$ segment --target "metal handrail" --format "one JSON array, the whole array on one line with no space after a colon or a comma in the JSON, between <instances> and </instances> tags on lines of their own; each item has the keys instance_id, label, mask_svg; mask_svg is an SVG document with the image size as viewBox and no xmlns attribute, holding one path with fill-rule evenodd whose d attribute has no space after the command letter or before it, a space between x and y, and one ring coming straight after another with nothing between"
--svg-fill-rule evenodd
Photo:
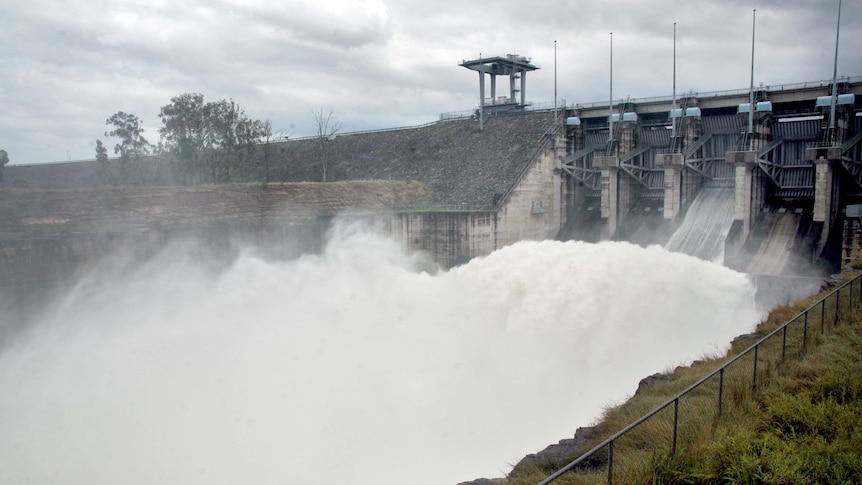
<instances>
[{"instance_id":1,"label":"metal handrail","mask_svg":"<svg viewBox=\"0 0 862 485\"><path fill-rule=\"evenodd\" d=\"M797 83L789 83L773 85L760 85L757 89L772 92L779 92L821 87L827 88L833 84L831 80L820 80ZM702 98L741 95L748 95L750 88L740 88L736 89L698 92L690 91L682 96ZM641 98L622 98L614 100L613 104L628 102L644 104L653 103L672 102L673 96L654 96ZM570 109L590 109L608 107L608 100L602 101L566 105L565 101L557 108ZM468 110L440 113L440 121L461 118L469 118L476 110ZM535 103L525 108L533 111L553 109L548 106L553 103ZM862 82L862 76L845 77L840 79L841 82L852 83Z\"/></svg>"},{"instance_id":2,"label":"metal handrail","mask_svg":"<svg viewBox=\"0 0 862 485\"><path fill-rule=\"evenodd\" d=\"M804 345L807 344L808 326L808 316L816 307L820 306L820 315L821 329L825 328L825 304L832 296L836 296L835 312L833 321L837 323L840 312L840 306L841 291L849 286L850 293L849 298L851 307L853 304L854 284L862 281L861 273L835 289L786 322L775 329L713 371L701 378L667 401L606 439L564 466L543 480L536 485L546 485L552 482L585 460L606 447L613 451L615 441L668 407L674 405L673 445L671 454L675 454L677 432L679 427L677 419L677 411L680 399L717 375L720 376L718 395L718 415L721 415L723 382L724 373L731 365L750 353L754 353L754 369L752 386L756 388L758 353L760 348L766 341L780 332L784 333L782 344L782 362L786 352L786 334L788 326L803 317L805 326L803 335ZM613 453L611 452L608 459L608 485L613 482ZM858 295L862 301L862 293Z\"/></svg>"},{"instance_id":3,"label":"metal handrail","mask_svg":"<svg viewBox=\"0 0 862 485\"><path fill-rule=\"evenodd\" d=\"M773 92L778 92L821 87L825 88L831 86L833 80L819 80L799 83L784 84L776 85L761 85L758 89ZM740 88L739 89L723 90L702 92L690 91L683 96L702 98L709 97L729 96L748 94L749 88ZM670 102L674 98L671 96L653 96L655 97L635 98L628 98L615 100L614 104L625 102L642 103L647 103ZM590 109L604 107L608 106L608 100L588 103L580 103L570 106L572 108ZM856 76L843 78L841 82L847 82L851 83L862 82L862 76Z\"/></svg>"},{"instance_id":4,"label":"metal handrail","mask_svg":"<svg viewBox=\"0 0 862 485\"><path fill-rule=\"evenodd\" d=\"M841 146L841 143L837 141L829 141L825 142L809 142L805 144L805 148L836 148Z\"/></svg>"}]
</instances>

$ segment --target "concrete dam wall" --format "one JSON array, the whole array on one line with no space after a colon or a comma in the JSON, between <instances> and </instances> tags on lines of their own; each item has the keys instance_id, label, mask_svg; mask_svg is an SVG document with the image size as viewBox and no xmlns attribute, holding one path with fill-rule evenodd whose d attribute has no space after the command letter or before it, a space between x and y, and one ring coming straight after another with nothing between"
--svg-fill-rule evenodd
<instances>
[{"instance_id":1,"label":"concrete dam wall","mask_svg":"<svg viewBox=\"0 0 862 485\"><path fill-rule=\"evenodd\" d=\"M327 230L338 216L347 216L401 242L405 250L426 252L434 264L447 268L520 240L553 238L559 230L562 209L556 142L560 126L548 112L522 112L490 117L481 131L472 119L453 120L422 127L357 134L343 134L330 141L328 182L319 184L321 157L319 140L310 139L274 144L272 151L281 158L273 162L286 182L217 186L100 187L99 166L89 162L8 168L6 181L27 177L30 189L0 189L0 203L5 204L0 236L4 280L3 307L34 306L43 296L34 288L63 288L105 255L126 248L143 258L153 254L172 242L199 236L208 254L229 255L246 245L262 246L275 257L288 258L322 250ZM41 190L33 186L69 188L61 190Z\"/></svg>"},{"instance_id":2,"label":"concrete dam wall","mask_svg":"<svg viewBox=\"0 0 862 485\"><path fill-rule=\"evenodd\" d=\"M606 105L569 106L559 112L519 110L486 116L482 128L474 118L453 119L413 128L339 134L324 144L314 137L256 147L257 169L238 173L248 185L178 187L165 173L170 161L151 159L142 161L161 186L107 188L95 162L6 167L6 183L24 179L34 193L2 189L28 203L13 205L3 227L3 264L30 263L33 275L8 271L5 284L17 289L7 293L6 306L25 300L39 280L66 280L110 249L130 246L146 255L189 233L203 234L213 249L227 254L244 244L280 247L273 254L283 258L320 250L331 221L343 211L399 241L406 250L423 250L444 269L524 239L626 240L642 245L661 244L712 260L723 252L725 264L741 271L778 276L821 273L855 252L843 242L859 240L846 236L844 206L862 202L862 180L857 180L862 128L856 105L843 106L838 117L841 143L819 147L824 136L824 112L813 103L825 88L783 87L776 92L758 91L758 100L769 100L770 111L757 111L753 133L746 133L744 105L748 93L690 94L679 100L680 116L669 116L670 99L616 102L612 109L621 116L610 133ZM69 212L68 195L40 193L38 187L91 188L95 191L79 198L101 201L105 214ZM862 90L858 81L841 87L849 93ZM328 178L325 184L302 185L322 180L323 164ZM170 211L160 199L179 201ZM51 258L78 262L54 265Z\"/></svg>"}]
</instances>

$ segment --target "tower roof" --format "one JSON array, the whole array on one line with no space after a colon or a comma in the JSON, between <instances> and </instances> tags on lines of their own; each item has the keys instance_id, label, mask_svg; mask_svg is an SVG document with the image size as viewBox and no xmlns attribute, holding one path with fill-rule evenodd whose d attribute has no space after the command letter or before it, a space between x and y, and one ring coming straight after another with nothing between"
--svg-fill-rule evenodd
<instances>
[{"instance_id":1,"label":"tower roof","mask_svg":"<svg viewBox=\"0 0 862 485\"><path fill-rule=\"evenodd\" d=\"M504 57L498 56L469 60L465 60L459 65L475 71L496 75L509 75L521 71L532 71L540 68L530 63L532 59L514 54L509 54Z\"/></svg>"}]
</instances>

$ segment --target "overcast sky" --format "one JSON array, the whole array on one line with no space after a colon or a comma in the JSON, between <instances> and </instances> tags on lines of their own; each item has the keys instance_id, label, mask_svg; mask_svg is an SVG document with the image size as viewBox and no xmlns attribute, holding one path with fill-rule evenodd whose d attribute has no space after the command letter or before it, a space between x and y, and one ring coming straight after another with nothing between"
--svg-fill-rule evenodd
<instances>
[{"instance_id":1,"label":"overcast sky","mask_svg":"<svg viewBox=\"0 0 862 485\"><path fill-rule=\"evenodd\" d=\"M233 98L251 118L272 120L273 128L293 137L314 134L313 110L332 108L346 132L429 123L443 112L468 110L478 105L478 74L457 65L464 59L513 53L530 57L541 69L527 75L526 100L536 103L554 102L554 44L557 40L556 74L558 98L573 104L607 100L609 73L609 33L614 32L614 98L668 95L672 94L673 22L677 23L677 92L747 88L750 74L752 9L757 9L755 83L772 85L832 78L838 0L528 0L353 0L349 1L251 0L0 0L4 28L0 29L0 147L8 152L12 163L35 163L94 158L95 139L102 139L111 151L117 140L104 137L106 119L119 110L134 113L143 120L148 140L158 141L159 111L175 95L197 91L208 101ZM843 2L838 74L862 76L862 1Z\"/></svg>"}]
</instances>

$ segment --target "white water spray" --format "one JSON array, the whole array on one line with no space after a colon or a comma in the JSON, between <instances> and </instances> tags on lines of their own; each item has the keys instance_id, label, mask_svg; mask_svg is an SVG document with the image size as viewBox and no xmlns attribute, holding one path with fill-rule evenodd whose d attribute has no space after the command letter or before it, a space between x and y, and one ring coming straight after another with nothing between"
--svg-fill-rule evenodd
<instances>
[{"instance_id":1,"label":"white water spray","mask_svg":"<svg viewBox=\"0 0 862 485\"><path fill-rule=\"evenodd\" d=\"M449 485L481 476L501 476L521 457L569 435L597 417L603 407L631 395L641 377L725 348L730 339L756 325L752 288L744 275L692 257L623 243L522 242L437 276L423 273L391 242L360 231L335 237L323 255L274 264L246 254L225 269L212 270L165 254L120 281L98 278L74 292L61 307L63 312L44 322L0 355L0 483L253 484L320 483Z\"/></svg>"}]
</instances>

